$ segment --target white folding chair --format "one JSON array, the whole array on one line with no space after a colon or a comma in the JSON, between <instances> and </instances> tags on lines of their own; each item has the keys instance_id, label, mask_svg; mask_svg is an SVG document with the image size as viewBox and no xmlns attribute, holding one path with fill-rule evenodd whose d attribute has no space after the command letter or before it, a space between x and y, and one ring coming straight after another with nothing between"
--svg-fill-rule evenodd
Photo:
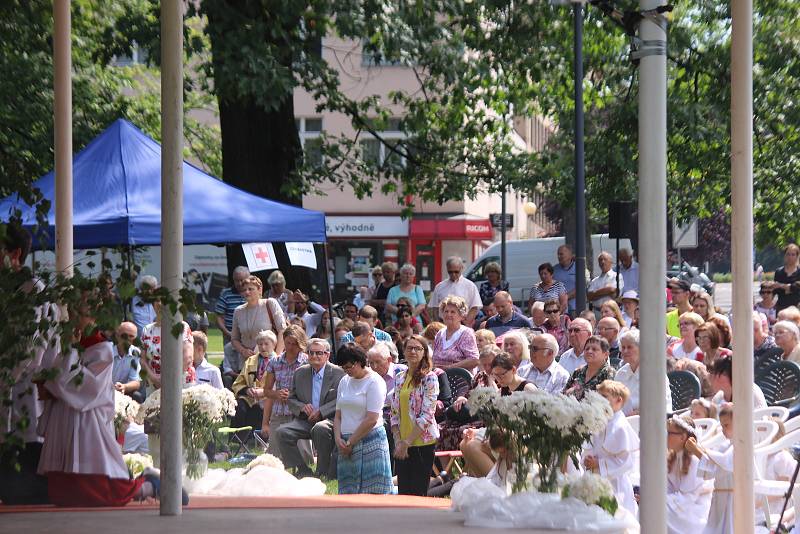
<instances>
[{"instance_id":1,"label":"white folding chair","mask_svg":"<svg viewBox=\"0 0 800 534\"><path fill-rule=\"evenodd\" d=\"M768 420L762 420L758 421L754 421L754 447L757 448L770 444L777 434L779 430L778 424L774 421Z\"/></svg>"},{"instance_id":2,"label":"white folding chair","mask_svg":"<svg viewBox=\"0 0 800 534\"><path fill-rule=\"evenodd\" d=\"M800 428L800 416L798 416L784 421L784 427L786 434L788 434L793 431Z\"/></svg>"},{"instance_id":3,"label":"white folding chair","mask_svg":"<svg viewBox=\"0 0 800 534\"><path fill-rule=\"evenodd\" d=\"M800 429L795 429L774 442L762 445L754 450L754 491L757 498L757 502L761 504L769 529L776 517L772 518L768 497L783 497L789 488L790 481L770 480L764 478L767 468L767 463L769 456L782 450L787 449L800 442ZM800 484L796 484L794 489L795 493L800 488Z\"/></svg>"},{"instance_id":4,"label":"white folding chair","mask_svg":"<svg viewBox=\"0 0 800 534\"><path fill-rule=\"evenodd\" d=\"M698 443L703 440L705 436L709 436L711 432L714 432L719 424L717 420L712 418L700 418L694 419L697 435L697 439Z\"/></svg>"},{"instance_id":5,"label":"white folding chair","mask_svg":"<svg viewBox=\"0 0 800 534\"><path fill-rule=\"evenodd\" d=\"M787 421L789 414L788 408L781 406L772 406L754 410L753 416L754 420L767 419L773 417L785 422Z\"/></svg>"}]
</instances>

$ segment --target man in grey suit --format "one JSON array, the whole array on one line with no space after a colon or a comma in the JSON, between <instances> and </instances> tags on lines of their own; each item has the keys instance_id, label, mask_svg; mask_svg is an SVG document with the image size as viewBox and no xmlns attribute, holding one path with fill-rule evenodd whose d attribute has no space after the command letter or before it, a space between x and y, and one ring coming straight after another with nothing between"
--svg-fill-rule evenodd
<instances>
[{"instance_id":1,"label":"man in grey suit","mask_svg":"<svg viewBox=\"0 0 800 534\"><path fill-rule=\"evenodd\" d=\"M299 478L315 475L303 459L297 444L298 440L311 439L317 454L317 477L323 476L332 479L336 479L336 448L334 444L333 419L335 414L338 385L344 373L341 368L329 362L330 346L328 340L313 338L309 342L307 351L309 363L300 367L295 371L291 393L287 401L294 418L291 422L281 425L275 434L282 460L287 468L296 468L296 474Z\"/></svg>"}]
</instances>

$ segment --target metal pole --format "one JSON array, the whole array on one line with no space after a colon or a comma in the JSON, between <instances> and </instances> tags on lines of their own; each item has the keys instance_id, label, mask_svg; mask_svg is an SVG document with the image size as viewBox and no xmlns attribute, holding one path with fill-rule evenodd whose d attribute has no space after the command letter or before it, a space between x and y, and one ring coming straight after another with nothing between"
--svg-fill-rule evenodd
<instances>
[{"instance_id":1,"label":"metal pole","mask_svg":"<svg viewBox=\"0 0 800 534\"><path fill-rule=\"evenodd\" d=\"M335 336L333 314L334 312L333 307L334 303L333 302L328 269L329 267L329 262L327 246L327 242L322 243L324 253L324 277L329 309L329 318L332 341L331 347L332 357L332 362L336 364L336 356L337 350L335 345L336 341Z\"/></svg>"},{"instance_id":2,"label":"metal pole","mask_svg":"<svg viewBox=\"0 0 800 534\"><path fill-rule=\"evenodd\" d=\"M620 277L621 263L619 257L619 253L620 249L619 244L620 239L617 237L615 246L616 258L616 293L617 297L621 296L620 293Z\"/></svg>"},{"instance_id":3,"label":"metal pole","mask_svg":"<svg viewBox=\"0 0 800 534\"><path fill-rule=\"evenodd\" d=\"M54 0L54 121L55 143L55 229L56 271L71 277L73 266L73 202L72 141L72 98L71 75L71 17L69 0Z\"/></svg>"},{"instance_id":4,"label":"metal pole","mask_svg":"<svg viewBox=\"0 0 800 534\"><path fill-rule=\"evenodd\" d=\"M574 79L575 129L575 195L576 217L575 261L576 283L576 315L586 309L586 246L585 242L586 230L585 175L584 148L584 120L583 97L583 56L582 52L583 30L583 6L577 3L573 6L574 14Z\"/></svg>"},{"instance_id":5,"label":"metal pole","mask_svg":"<svg viewBox=\"0 0 800 534\"><path fill-rule=\"evenodd\" d=\"M507 253L506 242L507 238L506 233L506 192L507 186L504 184L501 196L501 225L500 229L501 233L501 261L502 281L506 280L507 274Z\"/></svg>"},{"instance_id":6,"label":"metal pole","mask_svg":"<svg viewBox=\"0 0 800 534\"><path fill-rule=\"evenodd\" d=\"M182 174L183 118L183 53L182 12L183 2L179 0L164 0L161 4L161 110L162 116L161 213L161 268L162 284L176 299L182 284L183 244L183 178ZM175 338L171 332L173 326L183 319L178 311L174 316L166 305L161 311L162 323L162 406L160 419L161 437L161 484L160 515L181 515L182 449L182 416L181 393L183 379L182 358L183 335Z\"/></svg>"},{"instance_id":7,"label":"metal pole","mask_svg":"<svg viewBox=\"0 0 800 534\"><path fill-rule=\"evenodd\" d=\"M733 349L736 356L733 360L733 398L736 414L733 443L734 449L734 533L752 532L754 523L753 408L752 398L753 368L753 333L751 312L752 307L753 223L752 141L753 131L752 77L753 59L752 0L739 0L731 2L732 16L731 72L732 223L733 325Z\"/></svg>"},{"instance_id":8,"label":"metal pole","mask_svg":"<svg viewBox=\"0 0 800 534\"><path fill-rule=\"evenodd\" d=\"M648 215L639 218L640 260L641 388L649 394L642 396L640 404L641 481L640 524L647 525L648 534L666 534L666 448L665 401L666 391L664 362L666 321L664 306L664 295L666 235L666 151L666 20L662 20L663 26L648 17L640 21L639 36L643 42L640 52L640 77L638 101L639 129L639 210ZM662 4L663 0L640 0L640 10L651 10Z\"/></svg>"}]
</instances>

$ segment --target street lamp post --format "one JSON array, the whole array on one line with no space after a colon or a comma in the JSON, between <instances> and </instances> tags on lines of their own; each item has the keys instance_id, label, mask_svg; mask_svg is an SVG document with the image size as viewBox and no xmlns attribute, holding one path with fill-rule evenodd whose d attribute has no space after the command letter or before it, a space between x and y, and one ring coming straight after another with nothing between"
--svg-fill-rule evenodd
<instances>
[{"instance_id":1,"label":"street lamp post","mask_svg":"<svg viewBox=\"0 0 800 534\"><path fill-rule=\"evenodd\" d=\"M576 313L586 310L586 281L584 273L586 272L586 247L585 243L586 229L584 137L583 78L583 55L582 51L583 33L583 2L573 2L574 20L574 74L575 136L575 198L576 220L575 255L576 291Z\"/></svg>"}]
</instances>

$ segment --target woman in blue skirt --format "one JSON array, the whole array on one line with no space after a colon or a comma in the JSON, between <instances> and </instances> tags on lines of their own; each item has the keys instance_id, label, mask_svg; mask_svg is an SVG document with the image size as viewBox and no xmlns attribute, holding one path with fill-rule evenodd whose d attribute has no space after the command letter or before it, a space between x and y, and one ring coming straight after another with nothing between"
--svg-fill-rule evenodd
<instances>
[{"instance_id":1,"label":"woman in blue skirt","mask_svg":"<svg viewBox=\"0 0 800 534\"><path fill-rule=\"evenodd\" d=\"M382 412L387 390L384 379L367 367L367 358L364 349L353 343L348 343L337 352L337 360L346 374L339 384L338 388L334 432L339 455L337 466L337 475L340 494L389 494L393 488L388 442L383 423Z\"/></svg>"}]
</instances>

